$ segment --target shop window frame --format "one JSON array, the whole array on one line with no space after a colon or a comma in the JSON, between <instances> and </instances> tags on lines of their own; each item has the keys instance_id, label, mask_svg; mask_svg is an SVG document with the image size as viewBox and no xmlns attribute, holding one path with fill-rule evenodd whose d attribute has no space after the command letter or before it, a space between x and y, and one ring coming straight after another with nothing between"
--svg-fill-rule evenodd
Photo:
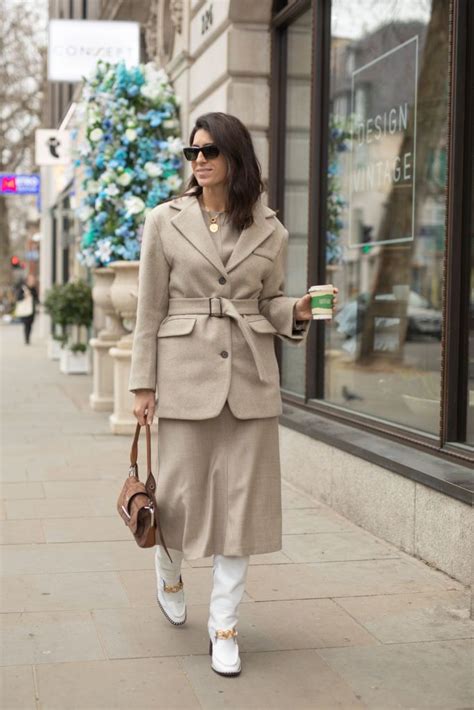
<instances>
[{"instance_id":1,"label":"shop window frame","mask_svg":"<svg viewBox=\"0 0 474 710\"><path fill-rule=\"evenodd\" d=\"M469 246L463 236L469 234L470 219L467 171L473 156L467 155L466 143L472 148L472 127L465 117L473 116L472 95L466 99L472 80L472 51L468 44L469 28L473 26L474 9L469 7L469 0L450 0L449 25L448 160L446 192L445 252L443 268L443 330L441 344L440 426L438 434L429 434L347 409L324 400L325 322L314 322L308 335L306 349L305 395L301 396L282 389L283 402L417 448L459 462L474 463L474 451L459 443L465 433L467 396L467 319L469 284ZM307 283L324 283L326 279L325 241L330 70L331 16L330 2L315 0L294 0L273 15L271 33L272 46L271 69L269 198L284 223L285 123L287 29L296 18L312 7L312 46L310 158L309 185L310 194L319 196L318 200L309 200L308 230ZM281 367L281 344L276 342L277 356ZM461 289L452 288L461 282Z\"/></svg>"}]
</instances>

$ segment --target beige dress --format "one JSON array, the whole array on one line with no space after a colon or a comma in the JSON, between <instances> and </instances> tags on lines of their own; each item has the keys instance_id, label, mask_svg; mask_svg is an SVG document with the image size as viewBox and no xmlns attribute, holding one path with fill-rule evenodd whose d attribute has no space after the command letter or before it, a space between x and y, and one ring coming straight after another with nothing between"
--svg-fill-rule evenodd
<instances>
[{"instance_id":1,"label":"beige dress","mask_svg":"<svg viewBox=\"0 0 474 710\"><path fill-rule=\"evenodd\" d=\"M218 416L208 419L199 420L160 418L158 425L158 465L157 498L164 537L168 546L183 551L185 559L196 559L215 554L234 555L238 556L271 552L281 549L281 529L282 525L278 417L247 419L236 419L227 401ZM212 235L217 249L225 266L239 237L239 232L219 215L219 231ZM203 219L209 224L208 215L203 212Z\"/></svg>"}]
</instances>

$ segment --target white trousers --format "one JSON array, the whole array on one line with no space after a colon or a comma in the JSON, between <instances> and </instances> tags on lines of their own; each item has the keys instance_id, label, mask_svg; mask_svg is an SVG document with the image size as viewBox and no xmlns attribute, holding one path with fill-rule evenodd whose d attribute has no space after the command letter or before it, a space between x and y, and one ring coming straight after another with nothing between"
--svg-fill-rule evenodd
<instances>
[{"instance_id":1,"label":"white trousers","mask_svg":"<svg viewBox=\"0 0 474 710\"><path fill-rule=\"evenodd\" d=\"M236 626L239 616L239 606L244 593L249 561L249 556L239 557L235 556L213 555L213 584L210 601L210 611L208 623L209 634L212 638L217 630L226 630ZM172 563L160 545L156 547L156 571L158 584L160 575L169 585L175 584L180 580L183 552L170 549L169 551L173 561Z\"/></svg>"}]
</instances>

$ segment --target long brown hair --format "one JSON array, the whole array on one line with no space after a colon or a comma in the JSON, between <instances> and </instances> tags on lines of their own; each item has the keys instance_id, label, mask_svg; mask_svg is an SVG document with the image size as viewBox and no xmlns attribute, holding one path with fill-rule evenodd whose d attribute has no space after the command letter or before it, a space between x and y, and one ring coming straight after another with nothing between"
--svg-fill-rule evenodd
<instances>
[{"instance_id":1,"label":"long brown hair","mask_svg":"<svg viewBox=\"0 0 474 710\"><path fill-rule=\"evenodd\" d=\"M212 137L213 141L227 160L229 170L228 177L228 185L227 208L229 219L236 228L240 230L247 228L253 223L253 209L264 188L261 175L261 166L256 156L251 136L244 124L235 116L220 112L211 112L198 117L190 134L189 145L193 143L196 132L200 129L206 130ZM203 189L192 174L182 194L202 195Z\"/></svg>"}]
</instances>

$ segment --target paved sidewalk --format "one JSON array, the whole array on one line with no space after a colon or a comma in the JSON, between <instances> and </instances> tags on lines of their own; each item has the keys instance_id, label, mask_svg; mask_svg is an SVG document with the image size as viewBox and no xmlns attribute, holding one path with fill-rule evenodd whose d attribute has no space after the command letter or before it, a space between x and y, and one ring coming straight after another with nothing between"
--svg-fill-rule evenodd
<instances>
[{"instance_id":1,"label":"paved sidewalk","mask_svg":"<svg viewBox=\"0 0 474 710\"><path fill-rule=\"evenodd\" d=\"M2 687L0 705L3 710L39 708L43 710L168 710L172 709L301 710L421 708L455 710L474 708L472 623L468 620L469 593L462 585L367 533L323 505L284 484L284 544L282 552L253 557L239 626L243 671L238 679L223 679L210 671L206 627L211 580L209 559L186 565L183 574L189 606L188 622L183 628L171 628L155 603L152 551L138 549L115 512L115 501L126 470L130 439L109 434L107 415L89 410L90 377L60 375L58 363L47 360L46 347L33 330L31 347L23 347L20 326L0 325L2 372L2 488L1 516Z\"/></svg>"}]
</instances>

